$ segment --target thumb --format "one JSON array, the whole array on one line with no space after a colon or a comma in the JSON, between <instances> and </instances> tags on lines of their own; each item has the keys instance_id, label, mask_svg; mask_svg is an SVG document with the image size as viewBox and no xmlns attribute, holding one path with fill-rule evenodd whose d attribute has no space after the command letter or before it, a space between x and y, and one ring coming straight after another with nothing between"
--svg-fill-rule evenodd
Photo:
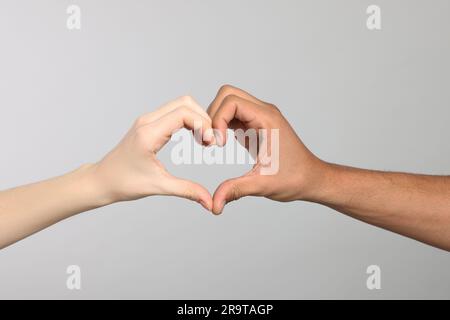
<instances>
[{"instance_id":1,"label":"thumb","mask_svg":"<svg viewBox=\"0 0 450 320\"><path fill-rule=\"evenodd\" d=\"M221 214L225 205L226 204L232 201L234 201L246 196L262 196L264 189L264 181L262 181L263 176L255 175L245 176L228 180L222 183L217 189L214 194L213 201L213 208L212 210L214 214L219 215Z\"/></svg>"},{"instance_id":2,"label":"thumb","mask_svg":"<svg viewBox=\"0 0 450 320\"><path fill-rule=\"evenodd\" d=\"M190 200L195 201L202 205L207 211L212 211L212 198L208 190L202 186L189 180L182 179L172 176L171 176L164 182L165 188L165 195L176 196Z\"/></svg>"}]
</instances>

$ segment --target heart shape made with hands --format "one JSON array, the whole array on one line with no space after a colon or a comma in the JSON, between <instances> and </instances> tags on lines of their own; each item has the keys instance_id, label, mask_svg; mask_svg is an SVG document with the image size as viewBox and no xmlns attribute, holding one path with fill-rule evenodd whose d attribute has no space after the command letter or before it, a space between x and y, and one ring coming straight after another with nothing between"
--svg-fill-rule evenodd
<instances>
[{"instance_id":1,"label":"heart shape made with hands","mask_svg":"<svg viewBox=\"0 0 450 320\"><path fill-rule=\"evenodd\" d=\"M210 123L206 126L197 124L196 128L193 132L196 142L204 146L216 145L224 148L227 142L227 129L233 130L236 139L248 152L254 163L252 170L241 177L229 179L220 184L210 199L203 199L199 201L204 207L216 214L220 214L227 203L249 195L263 196L268 194L267 184L271 182L267 177L276 174L279 165L278 132L271 125L274 121L275 111L277 118L280 114L275 107L262 101L239 89L229 86L223 86L209 107L206 114L200 111ZM196 106L196 111L198 105L192 98L188 98L190 105ZM268 136L267 129L273 130ZM195 199L192 195L188 197ZM277 143L273 143L276 139Z\"/></svg>"},{"instance_id":2,"label":"heart shape made with hands","mask_svg":"<svg viewBox=\"0 0 450 320\"><path fill-rule=\"evenodd\" d=\"M300 184L295 173L302 166L308 167L308 160L314 160L314 156L304 146L294 131L275 106L264 102L239 89L229 86L223 86L206 112L190 97L183 97L175 100L150 113L141 116L116 148L111 151L96 167L96 174L106 193L105 197L115 202L133 200L153 195L178 196L196 201L215 214L220 214L226 203L248 196L260 196L279 201L289 201L298 196L292 191L299 188ZM233 130L239 141L248 151L255 162L253 168L243 176L227 180L220 184L212 196L206 188L192 181L178 178L170 174L157 158L157 153L170 141L173 134L183 128L200 132L200 137L195 139L203 145L216 145L223 147L227 142L227 129ZM278 139L282 131L284 140ZM279 166L283 159L283 171Z\"/></svg>"}]
</instances>

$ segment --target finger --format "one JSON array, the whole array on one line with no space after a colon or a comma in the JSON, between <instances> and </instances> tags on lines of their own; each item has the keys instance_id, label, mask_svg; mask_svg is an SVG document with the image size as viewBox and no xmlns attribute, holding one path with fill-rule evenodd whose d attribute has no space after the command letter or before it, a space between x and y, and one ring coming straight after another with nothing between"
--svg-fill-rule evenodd
<instances>
[{"instance_id":1,"label":"finger","mask_svg":"<svg viewBox=\"0 0 450 320\"><path fill-rule=\"evenodd\" d=\"M257 118L262 116L263 110L255 103L237 96L229 95L222 102L218 110L212 119L212 124L213 128L218 130L219 134L216 138L217 144L221 146L225 145L227 137L226 132L232 122L236 119L245 124L249 128L253 128L257 129L257 123L260 119Z\"/></svg>"},{"instance_id":2,"label":"finger","mask_svg":"<svg viewBox=\"0 0 450 320\"><path fill-rule=\"evenodd\" d=\"M264 177L256 175L250 176L245 176L228 180L222 183L217 189L214 194L213 199L213 205L212 212L217 215L221 214L225 205L230 202L234 201L246 196L263 196L264 190Z\"/></svg>"},{"instance_id":3,"label":"finger","mask_svg":"<svg viewBox=\"0 0 450 320\"><path fill-rule=\"evenodd\" d=\"M207 189L200 185L191 181L183 179L178 178L173 176L169 176L167 180L163 182L164 188L163 195L175 196L191 200L197 202L203 206L207 211L212 211L212 198L210 194Z\"/></svg>"},{"instance_id":4,"label":"finger","mask_svg":"<svg viewBox=\"0 0 450 320\"><path fill-rule=\"evenodd\" d=\"M264 104L264 102L258 99L247 92L243 90L233 86L229 85L223 85L219 90L215 98L209 107L207 111L211 118L213 118L218 110L221 104L226 97L230 95L234 95L242 98L252 102L256 104Z\"/></svg>"},{"instance_id":5,"label":"finger","mask_svg":"<svg viewBox=\"0 0 450 320\"><path fill-rule=\"evenodd\" d=\"M190 109L195 112L199 113L201 115L206 119L210 119L209 115L206 112L191 96L183 96L166 104L154 111L150 113L145 114L138 119L137 124L138 126L142 126L158 120L158 119L180 107L186 107Z\"/></svg>"},{"instance_id":6,"label":"finger","mask_svg":"<svg viewBox=\"0 0 450 320\"><path fill-rule=\"evenodd\" d=\"M186 128L195 131L195 134L199 136L199 140L210 142L213 142L213 136L211 123L207 118L187 107L180 107L163 116L154 122L151 123L142 129L148 130L149 142L152 147L152 151L157 152L169 141L174 132L182 128Z\"/></svg>"}]
</instances>

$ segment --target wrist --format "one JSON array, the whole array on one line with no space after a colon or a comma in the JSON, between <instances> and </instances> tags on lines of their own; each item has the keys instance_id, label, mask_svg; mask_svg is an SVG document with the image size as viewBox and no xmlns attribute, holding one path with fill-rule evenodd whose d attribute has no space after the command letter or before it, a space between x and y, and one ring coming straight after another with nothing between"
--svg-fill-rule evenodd
<instances>
[{"instance_id":1,"label":"wrist","mask_svg":"<svg viewBox=\"0 0 450 320\"><path fill-rule=\"evenodd\" d=\"M320 203L327 203L328 199L330 198L337 188L337 177L339 169L338 166L321 160L316 158L314 165L307 172L308 178L303 188L304 192L298 197L298 200Z\"/></svg>"},{"instance_id":2,"label":"wrist","mask_svg":"<svg viewBox=\"0 0 450 320\"><path fill-rule=\"evenodd\" d=\"M86 196L89 201L91 206L94 208L102 207L111 204L115 202L114 198L108 190L107 184L105 183L98 172L98 164L84 164L73 173L78 176L81 185L80 187L86 192Z\"/></svg>"}]
</instances>

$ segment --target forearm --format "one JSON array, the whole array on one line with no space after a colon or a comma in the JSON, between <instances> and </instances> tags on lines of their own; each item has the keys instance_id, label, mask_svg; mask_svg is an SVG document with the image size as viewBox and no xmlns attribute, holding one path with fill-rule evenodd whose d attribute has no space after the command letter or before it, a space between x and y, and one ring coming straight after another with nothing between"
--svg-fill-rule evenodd
<instances>
[{"instance_id":1,"label":"forearm","mask_svg":"<svg viewBox=\"0 0 450 320\"><path fill-rule=\"evenodd\" d=\"M62 176L45 181L0 192L0 249L26 237L55 223L78 213L90 210L110 203L110 199L104 194L95 177L95 165L86 165L76 170Z\"/></svg>"},{"instance_id":2,"label":"forearm","mask_svg":"<svg viewBox=\"0 0 450 320\"><path fill-rule=\"evenodd\" d=\"M26 186L0 192L0 249L62 220L79 213L120 201L131 201L154 195L177 196L196 201L201 204L208 210L212 210L212 199L207 189L196 183L172 176L157 158L156 153L169 141L172 134L179 129L186 128L190 130L196 129L196 124L200 123L204 141L212 144L211 135L207 140L207 133L212 131L211 122L205 111L190 97L181 97L152 112L139 117L135 123L119 144L97 164L83 166L77 170L63 176Z\"/></svg>"},{"instance_id":3,"label":"forearm","mask_svg":"<svg viewBox=\"0 0 450 320\"><path fill-rule=\"evenodd\" d=\"M382 172L357 169L329 164L327 168L320 191L316 192L316 197L311 200L328 206L341 212L360 220L450 251L450 177L445 177Z\"/></svg>"}]
</instances>

